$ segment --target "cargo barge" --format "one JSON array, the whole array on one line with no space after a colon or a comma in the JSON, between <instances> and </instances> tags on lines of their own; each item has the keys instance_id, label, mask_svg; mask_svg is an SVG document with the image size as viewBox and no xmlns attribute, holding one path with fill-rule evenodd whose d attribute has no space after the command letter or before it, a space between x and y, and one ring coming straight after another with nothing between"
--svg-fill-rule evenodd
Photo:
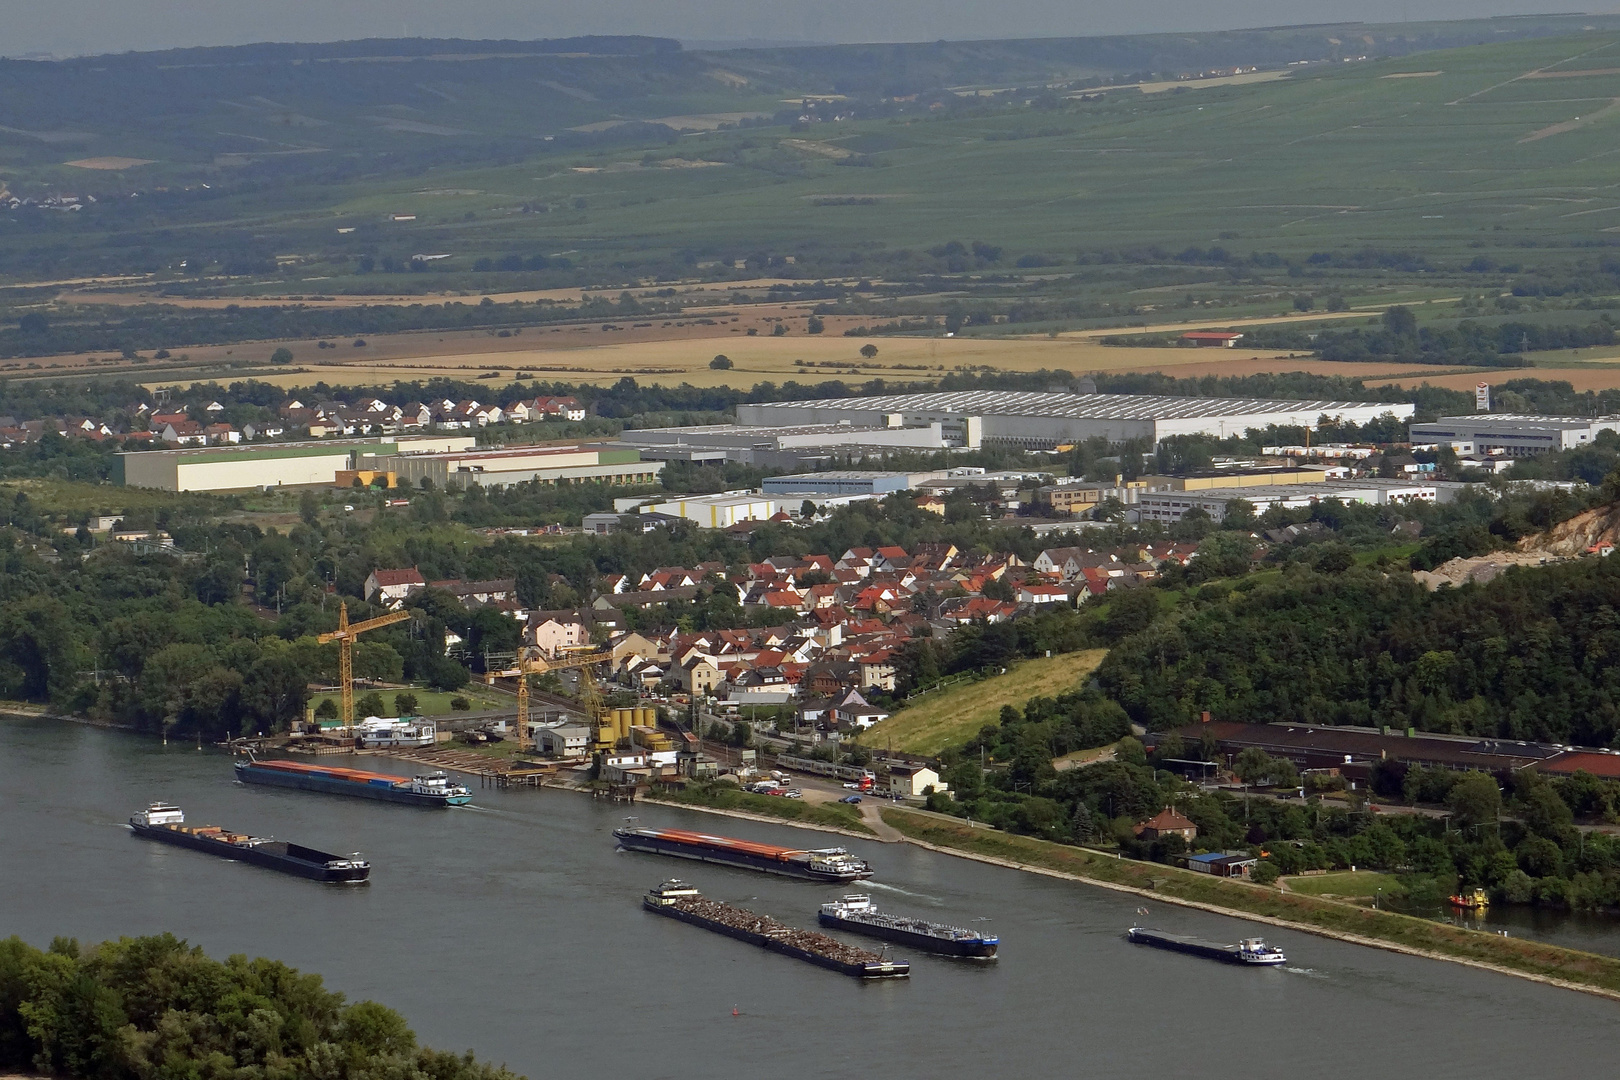
<instances>
[{"instance_id":1,"label":"cargo barge","mask_svg":"<svg viewBox=\"0 0 1620 1080\"><path fill-rule=\"evenodd\" d=\"M370 870L369 863L354 857L345 857L266 837L256 837L213 826L191 827L184 826L184 814L177 806L155 802L129 819L129 827L139 836L328 883L357 884L367 882Z\"/></svg>"},{"instance_id":2,"label":"cargo barge","mask_svg":"<svg viewBox=\"0 0 1620 1080\"><path fill-rule=\"evenodd\" d=\"M1286 957L1280 949L1267 945L1261 938L1247 938L1235 944L1222 944L1191 936L1173 934L1158 930L1132 927L1126 935L1131 942L1249 966L1277 966L1286 962Z\"/></svg>"},{"instance_id":3,"label":"cargo barge","mask_svg":"<svg viewBox=\"0 0 1620 1080\"><path fill-rule=\"evenodd\" d=\"M622 827L613 831L619 845L625 849L660 854L824 882L843 883L871 877L873 872L867 863L850 855L844 848L812 849L794 849L733 838L676 830Z\"/></svg>"},{"instance_id":4,"label":"cargo barge","mask_svg":"<svg viewBox=\"0 0 1620 1080\"><path fill-rule=\"evenodd\" d=\"M443 771L428 773L408 778L347 768L281 760L260 760L249 758L235 763L236 779L246 782L423 806L454 806L470 803L472 796L467 787L451 784Z\"/></svg>"},{"instance_id":5,"label":"cargo barge","mask_svg":"<svg viewBox=\"0 0 1620 1080\"><path fill-rule=\"evenodd\" d=\"M771 918L705 898L693 887L679 880L670 880L648 891L642 905L648 910L844 974L863 979L896 979L909 977L910 961L888 959L881 955L847 945L821 933L789 927Z\"/></svg>"},{"instance_id":6,"label":"cargo barge","mask_svg":"<svg viewBox=\"0 0 1620 1080\"><path fill-rule=\"evenodd\" d=\"M1000 938L963 928L879 912L868 895L852 894L821 906L818 917L822 925L895 942L943 955L976 959L995 959Z\"/></svg>"}]
</instances>

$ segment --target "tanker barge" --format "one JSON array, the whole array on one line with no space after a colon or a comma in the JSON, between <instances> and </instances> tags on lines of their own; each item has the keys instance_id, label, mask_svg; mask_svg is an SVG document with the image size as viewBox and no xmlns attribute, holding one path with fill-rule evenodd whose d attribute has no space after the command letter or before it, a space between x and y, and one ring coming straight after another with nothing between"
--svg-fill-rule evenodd
<instances>
[{"instance_id":1,"label":"tanker barge","mask_svg":"<svg viewBox=\"0 0 1620 1080\"><path fill-rule=\"evenodd\" d=\"M821 906L818 917L822 925L900 943L943 955L979 959L995 959L999 944L999 937L962 928L877 911L869 895L852 894Z\"/></svg>"},{"instance_id":2,"label":"tanker barge","mask_svg":"<svg viewBox=\"0 0 1620 1080\"><path fill-rule=\"evenodd\" d=\"M450 783L446 774L441 771L408 778L347 768L281 760L260 760L249 758L235 763L235 774L239 781L424 806L451 806L468 804L472 797L468 788Z\"/></svg>"},{"instance_id":3,"label":"tanker barge","mask_svg":"<svg viewBox=\"0 0 1620 1080\"><path fill-rule=\"evenodd\" d=\"M1174 934L1154 929L1133 927L1127 932L1128 941L1248 966L1276 966L1286 963L1286 958L1281 949L1268 945L1261 938L1248 938L1234 944L1222 944L1191 936Z\"/></svg>"},{"instance_id":4,"label":"tanker barge","mask_svg":"<svg viewBox=\"0 0 1620 1080\"><path fill-rule=\"evenodd\" d=\"M892 979L909 977L910 965L906 960L890 960L878 954L847 945L823 934L789 927L771 918L705 898L693 887L678 880L670 880L648 891L642 905L648 910L844 974L863 979Z\"/></svg>"},{"instance_id":5,"label":"tanker barge","mask_svg":"<svg viewBox=\"0 0 1620 1080\"><path fill-rule=\"evenodd\" d=\"M873 872L867 863L852 856L843 848L815 849L795 849L732 838L678 830L620 827L613 832L621 847L630 850L660 854L824 882L843 883L871 877Z\"/></svg>"},{"instance_id":6,"label":"tanker barge","mask_svg":"<svg viewBox=\"0 0 1620 1080\"><path fill-rule=\"evenodd\" d=\"M368 881L370 869L367 861L319 851L296 844L243 834L213 826L185 827L183 812L174 805L155 803L130 817L129 826L137 835L230 859L241 861L327 883L359 884Z\"/></svg>"}]
</instances>

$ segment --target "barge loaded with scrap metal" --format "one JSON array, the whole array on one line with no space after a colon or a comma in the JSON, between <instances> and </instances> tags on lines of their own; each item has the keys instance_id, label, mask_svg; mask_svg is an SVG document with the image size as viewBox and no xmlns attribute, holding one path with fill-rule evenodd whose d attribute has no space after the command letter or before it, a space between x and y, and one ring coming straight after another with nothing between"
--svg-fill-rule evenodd
<instances>
[{"instance_id":1,"label":"barge loaded with scrap metal","mask_svg":"<svg viewBox=\"0 0 1620 1080\"><path fill-rule=\"evenodd\" d=\"M726 837L680 830L622 827L614 830L616 841L625 849L666 855L824 882L843 883L871 877L873 872L867 863L851 855L844 848L796 849Z\"/></svg>"},{"instance_id":2,"label":"barge loaded with scrap metal","mask_svg":"<svg viewBox=\"0 0 1620 1080\"><path fill-rule=\"evenodd\" d=\"M702 897L696 888L678 880L670 880L648 891L642 904L647 910L848 975L863 979L892 979L909 977L910 961L888 959L881 955L845 944L818 932L793 928L768 917Z\"/></svg>"}]
</instances>

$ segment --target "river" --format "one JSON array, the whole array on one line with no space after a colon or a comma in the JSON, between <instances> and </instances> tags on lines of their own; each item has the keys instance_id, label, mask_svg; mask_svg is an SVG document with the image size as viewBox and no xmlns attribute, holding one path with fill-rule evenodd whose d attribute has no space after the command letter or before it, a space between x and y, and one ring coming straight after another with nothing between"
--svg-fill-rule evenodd
<instances>
[{"instance_id":1,"label":"river","mask_svg":"<svg viewBox=\"0 0 1620 1080\"><path fill-rule=\"evenodd\" d=\"M646 888L677 874L710 894L806 927L835 888L615 850L610 831L632 813L645 825L677 825L796 845L828 845L829 835L645 804L630 809L555 790L481 791L471 808L439 811L235 784L226 755L105 730L46 721L0 720L0 931L44 947L55 934L86 940L171 931L215 954L267 955L323 976L330 987L400 1009L426 1044L462 1050L541 1078L974 1077L1332 1077L1586 1078L1620 1068L1619 1003L1513 978L1269 928L1262 932L1290 955L1285 970L1249 970L1127 944L1121 934L1136 918L1137 898L898 845L842 840L879 870L870 890L885 908L995 929L1003 938L1002 959L984 966L914 954L911 980L870 985L641 911ZM368 887L330 887L140 839L122 827L130 812L157 798L178 802L193 823L215 823L371 858L374 878ZM1256 931L1240 920L1153 904L1147 924L1231 941Z\"/></svg>"}]
</instances>

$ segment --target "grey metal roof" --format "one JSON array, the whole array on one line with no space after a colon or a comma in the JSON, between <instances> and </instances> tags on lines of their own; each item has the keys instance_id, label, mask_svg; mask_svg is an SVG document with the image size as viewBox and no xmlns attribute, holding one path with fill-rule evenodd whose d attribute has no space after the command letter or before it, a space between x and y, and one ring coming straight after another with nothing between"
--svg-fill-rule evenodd
<instances>
[{"instance_id":1,"label":"grey metal roof","mask_svg":"<svg viewBox=\"0 0 1620 1080\"><path fill-rule=\"evenodd\" d=\"M1523 426L1541 426L1561 428L1581 428L1603 423L1613 424L1620 423L1620 416L1609 415L1592 417L1528 414L1477 413L1452 416L1443 416L1433 423L1419 426L1431 427L1437 424L1455 425L1460 424L1507 424Z\"/></svg>"},{"instance_id":2,"label":"grey metal roof","mask_svg":"<svg viewBox=\"0 0 1620 1080\"><path fill-rule=\"evenodd\" d=\"M1114 394L1083 395L1060 393L973 390L968 391L874 396L760 403L757 407L815 408L893 412L927 412L964 415L1044 416L1095 419L1173 419L1297 412L1330 413L1375 407L1383 403L1321 400L1299 401Z\"/></svg>"}]
</instances>

